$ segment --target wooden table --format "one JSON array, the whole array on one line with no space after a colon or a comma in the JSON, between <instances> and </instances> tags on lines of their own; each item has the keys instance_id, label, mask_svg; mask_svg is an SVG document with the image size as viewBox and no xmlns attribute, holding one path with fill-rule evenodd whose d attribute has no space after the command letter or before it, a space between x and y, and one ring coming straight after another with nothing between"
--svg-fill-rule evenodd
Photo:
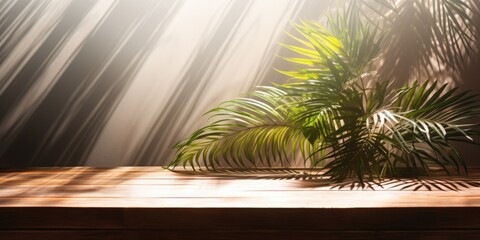
<instances>
[{"instance_id":1,"label":"wooden table","mask_svg":"<svg viewBox=\"0 0 480 240\"><path fill-rule=\"evenodd\" d=\"M216 173L171 172L160 167L122 167L110 169L76 168L55 168L0 172L0 239L211 239L375 239L380 238L397 239L475 239L480 237L480 171L474 168L469 177L440 177L416 180L409 179L385 181L382 185L370 184L365 190L351 183L327 185L325 180L304 170L227 171Z\"/></svg>"}]
</instances>

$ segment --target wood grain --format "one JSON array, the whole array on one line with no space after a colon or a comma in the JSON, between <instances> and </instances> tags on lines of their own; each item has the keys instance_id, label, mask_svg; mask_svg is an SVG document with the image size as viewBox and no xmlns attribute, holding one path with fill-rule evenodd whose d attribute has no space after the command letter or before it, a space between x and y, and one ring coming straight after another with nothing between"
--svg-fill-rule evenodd
<instances>
[{"instance_id":1,"label":"wood grain","mask_svg":"<svg viewBox=\"0 0 480 240\"><path fill-rule=\"evenodd\" d=\"M124 167L112 169L76 168L39 169L19 171L0 171L0 207L30 207L156 207L169 208L190 207L199 208L222 207L232 208L236 207L281 208L354 208L389 207L449 207L480 206L480 177L437 177L429 179L411 179L389 180L379 185L371 183L370 188L361 189L356 185L349 183L328 186L326 181L317 175L307 175L305 170L290 170L210 173L175 173L159 167Z\"/></svg>"},{"instance_id":2,"label":"wood grain","mask_svg":"<svg viewBox=\"0 0 480 240\"><path fill-rule=\"evenodd\" d=\"M468 240L478 238L480 231L467 231L463 230L457 231L301 231L267 230L197 230L167 231L169 230L143 230L127 231L105 230L101 231L95 230L58 230L60 231L46 230L40 231L6 231L0 232L0 239L5 240L22 240L26 239L41 240L64 239L75 240L122 240L126 239L157 240L172 240L185 239L208 240L250 239L255 240L273 239L280 240L317 240L321 239L332 240L339 240L350 239L354 240L369 239L396 239L423 240L427 239L432 240Z\"/></svg>"},{"instance_id":3,"label":"wood grain","mask_svg":"<svg viewBox=\"0 0 480 240\"><path fill-rule=\"evenodd\" d=\"M171 172L159 167L124 167L111 169L75 168L36 169L0 171L0 239L234 239L444 239L475 239L480 233L480 171L474 168L470 177L449 177L438 175L432 178L388 180L379 185L372 183L363 189L352 183L328 185L326 180L303 169L285 170L238 171L211 173Z\"/></svg>"}]
</instances>

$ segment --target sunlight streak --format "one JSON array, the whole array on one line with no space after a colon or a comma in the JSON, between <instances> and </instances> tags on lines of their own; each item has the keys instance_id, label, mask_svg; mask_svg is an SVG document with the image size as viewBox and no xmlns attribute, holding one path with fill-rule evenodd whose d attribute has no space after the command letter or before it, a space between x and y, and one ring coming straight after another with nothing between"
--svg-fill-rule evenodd
<instances>
[{"instance_id":1,"label":"sunlight streak","mask_svg":"<svg viewBox=\"0 0 480 240\"><path fill-rule=\"evenodd\" d=\"M49 166L80 165L101 166L166 164L173 153L172 146L193 130L204 125L207 120L202 114L222 101L236 97L260 84L285 81L284 77L274 71L273 66L278 64L276 55L284 51L276 44L285 40L284 31L290 27L288 21L305 17L318 19L330 1L300 0L265 0L261 1L227 0L198 1L194 0L130 1L121 0L49 1L12 1L4 2L0 7L0 146L1 166Z\"/></svg>"}]
</instances>

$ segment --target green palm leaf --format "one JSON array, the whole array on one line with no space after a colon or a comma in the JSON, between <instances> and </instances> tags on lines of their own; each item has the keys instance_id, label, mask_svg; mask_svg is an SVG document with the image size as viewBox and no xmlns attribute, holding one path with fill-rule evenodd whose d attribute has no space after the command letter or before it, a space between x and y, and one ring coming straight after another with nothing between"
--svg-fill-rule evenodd
<instances>
[{"instance_id":1,"label":"green palm leaf","mask_svg":"<svg viewBox=\"0 0 480 240\"><path fill-rule=\"evenodd\" d=\"M210 111L211 117L220 119L207 126L198 130L185 140L176 145L177 151L174 159L170 164L170 168L179 165L195 167L204 167L208 169L213 169L227 165L234 168L284 166L288 166L288 162L296 157L295 153L299 150L307 155L311 150L306 138L302 134L302 128L294 123L292 119L296 109L289 108L285 101L285 92L275 87L264 87L252 93L247 97L224 102L218 107Z\"/></svg>"}]
</instances>

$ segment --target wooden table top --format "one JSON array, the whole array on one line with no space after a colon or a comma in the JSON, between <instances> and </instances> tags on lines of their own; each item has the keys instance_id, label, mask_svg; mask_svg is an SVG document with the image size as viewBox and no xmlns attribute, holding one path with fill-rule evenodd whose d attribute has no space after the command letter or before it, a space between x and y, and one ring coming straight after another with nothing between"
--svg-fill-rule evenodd
<instances>
[{"instance_id":1,"label":"wooden table top","mask_svg":"<svg viewBox=\"0 0 480 240\"><path fill-rule=\"evenodd\" d=\"M480 171L474 169L468 177L438 177L426 179L413 179L391 180L383 182L381 186L373 184L364 189L349 183L333 185L326 185L325 181L316 176L306 174L304 170L266 171L205 173L172 172L159 167L120 167L109 169L102 169L83 167L71 168L40 168L18 171L0 171L0 207L94 207L109 208L127 207L146 208L367 208L400 207L480 207Z\"/></svg>"}]
</instances>

